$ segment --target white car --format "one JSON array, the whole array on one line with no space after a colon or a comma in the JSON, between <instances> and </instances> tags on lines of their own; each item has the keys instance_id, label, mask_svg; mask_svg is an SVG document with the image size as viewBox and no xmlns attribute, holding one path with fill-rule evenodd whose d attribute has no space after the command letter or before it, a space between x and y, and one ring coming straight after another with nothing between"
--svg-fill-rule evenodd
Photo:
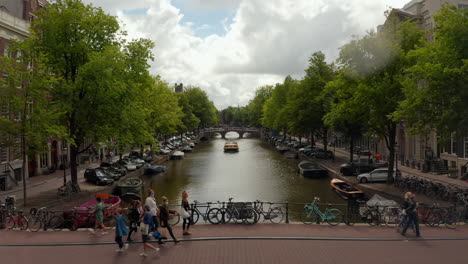
<instances>
[{"instance_id":1,"label":"white car","mask_svg":"<svg viewBox=\"0 0 468 264\"><path fill-rule=\"evenodd\" d=\"M368 173L364 173L357 176L357 181L360 183L377 182L381 181L383 182L387 180L388 172L388 168L380 168L372 171ZM400 171L397 171L397 175L401 175ZM393 177L395 178L395 170L393 173Z\"/></svg>"},{"instance_id":2,"label":"white car","mask_svg":"<svg viewBox=\"0 0 468 264\"><path fill-rule=\"evenodd\" d=\"M125 167L128 171L133 171L137 169L136 165L127 160L121 159L123 160L118 161L118 163Z\"/></svg>"}]
</instances>

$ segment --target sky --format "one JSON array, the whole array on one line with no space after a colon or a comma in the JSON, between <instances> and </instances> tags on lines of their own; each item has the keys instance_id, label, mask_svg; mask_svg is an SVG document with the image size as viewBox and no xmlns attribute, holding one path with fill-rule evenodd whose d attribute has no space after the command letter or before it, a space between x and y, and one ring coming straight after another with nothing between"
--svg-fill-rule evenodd
<instances>
[{"instance_id":1,"label":"sky","mask_svg":"<svg viewBox=\"0 0 468 264\"><path fill-rule=\"evenodd\" d=\"M102 9L107 13L117 16L123 30L127 31L129 39L148 38L155 42L155 60L150 62L152 75L159 75L172 86L176 83L183 83L184 87L195 86L204 90L219 110L232 106L246 106L254 96L257 89L265 85L273 85L283 82L285 77L289 75L297 79L303 78L305 70L308 66L308 59L313 52L322 51L330 63L338 57L340 47L350 41L353 36L361 36L383 23L385 19L384 12L390 8L401 8L410 0L130 0L82 0Z\"/></svg>"}]
</instances>

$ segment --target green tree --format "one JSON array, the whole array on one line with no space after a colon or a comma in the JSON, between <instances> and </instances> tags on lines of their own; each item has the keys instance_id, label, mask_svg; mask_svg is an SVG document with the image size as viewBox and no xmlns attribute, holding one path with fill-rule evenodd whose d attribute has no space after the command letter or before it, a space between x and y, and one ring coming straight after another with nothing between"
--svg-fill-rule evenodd
<instances>
[{"instance_id":1,"label":"green tree","mask_svg":"<svg viewBox=\"0 0 468 264\"><path fill-rule=\"evenodd\" d=\"M65 133L63 127L58 124L58 118L60 114L60 110L56 106L49 98L49 93L52 87L56 84L56 80L50 73L46 67L42 64L37 51L29 40L21 41L9 45L7 56L0 57L0 70L3 74L3 78L0 79L0 94L2 94L0 101L0 109L4 109L8 116L0 116L0 136L4 144L15 147L23 162L23 204L27 205L27 196L26 179L28 171L28 157L33 157L37 154L48 152L47 145L49 137L62 137Z\"/></svg>"},{"instance_id":2,"label":"green tree","mask_svg":"<svg viewBox=\"0 0 468 264\"><path fill-rule=\"evenodd\" d=\"M52 74L58 78L59 82L51 91L52 100L58 104L64 112L62 124L66 126L71 143L71 158L70 163L72 184L78 184L77 171L77 155L90 148L93 144L86 144L86 139L90 139L94 142L103 142L114 136L121 122L122 112L131 101L141 92L139 83L141 74L147 67L146 60L151 58L150 54L151 42L140 40L126 45L119 37L119 26L115 17L105 14L102 9L87 5L78 0L58 0L40 11L31 28L31 38L35 46L40 51L42 59ZM133 59L137 59L135 63L130 63Z\"/></svg>"},{"instance_id":3,"label":"green tree","mask_svg":"<svg viewBox=\"0 0 468 264\"><path fill-rule=\"evenodd\" d=\"M258 127L261 126L261 121L263 117L263 107L265 103L271 96L273 88L273 86L267 85L262 87L261 87L256 91L255 96L249 103L246 108L247 108L248 120L250 126Z\"/></svg>"},{"instance_id":4,"label":"green tree","mask_svg":"<svg viewBox=\"0 0 468 264\"><path fill-rule=\"evenodd\" d=\"M292 86L296 84L296 82L291 76L287 76L283 84L276 84L272 91L271 96L264 104L263 109L262 125L267 128L274 129L279 131L283 131L284 135L288 132L288 118L286 108L287 96Z\"/></svg>"},{"instance_id":5,"label":"green tree","mask_svg":"<svg viewBox=\"0 0 468 264\"><path fill-rule=\"evenodd\" d=\"M389 164L389 172L387 182L393 182L393 172L396 136L397 121L392 117L401 101L404 100L404 96L401 82L404 78L404 70L411 65L406 56L408 52L415 49L424 44L423 36L424 32L418 29L414 23L410 22L399 22L396 16L390 15L384 28L380 33L371 32L360 39L355 39L341 48L339 60L343 67L355 72L359 79L359 83L354 90L352 98L356 102L355 106L365 101L369 108L369 112L367 126L370 133L383 138L390 153Z\"/></svg>"},{"instance_id":6,"label":"green tree","mask_svg":"<svg viewBox=\"0 0 468 264\"><path fill-rule=\"evenodd\" d=\"M193 88L188 88L185 92L190 105L192 106L193 113L200 121L199 127L202 126L204 127L216 124L219 121L218 112L212 101L210 101L205 91L204 91L197 87L191 87Z\"/></svg>"},{"instance_id":7,"label":"green tree","mask_svg":"<svg viewBox=\"0 0 468 264\"><path fill-rule=\"evenodd\" d=\"M444 140L449 139L453 131L462 136L468 131L468 53L468 9L448 5L444 5L434 17L436 24L434 31L434 41L428 45L410 52L408 57L415 64L406 71L406 78L404 82L404 88L405 100L401 102L399 111L394 115L394 119L404 119L409 127L412 133L425 135L434 128Z\"/></svg>"}]
</instances>

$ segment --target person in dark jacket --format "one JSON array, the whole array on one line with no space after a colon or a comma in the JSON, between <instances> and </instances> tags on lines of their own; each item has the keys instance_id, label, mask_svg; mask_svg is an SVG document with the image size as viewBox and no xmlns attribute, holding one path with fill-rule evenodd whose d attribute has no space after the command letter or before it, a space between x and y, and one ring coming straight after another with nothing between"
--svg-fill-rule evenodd
<instances>
[{"instance_id":1,"label":"person in dark jacket","mask_svg":"<svg viewBox=\"0 0 468 264\"><path fill-rule=\"evenodd\" d=\"M164 196L162 197L163 205L159 207L160 227L165 228L167 229L175 244L177 244L180 242L175 238L171 225L168 223L169 219L169 201L167 197ZM159 243L162 244L165 243L161 241L162 237L159 238Z\"/></svg>"},{"instance_id":2,"label":"person in dark jacket","mask_svg":"<svg viewBox=\"0 0 468 264\"><path fill-rule=\"evenodd\" d=\"M124 244L122 240L122 236L127 236L128 234L127 224L125 216L123 216L121 207L118 210L117 208L116 225L115 242L117 243L119 247L120 248L115 251L118 252L123 252ZM125 244L125 249L127 249L129 244Z\"/></svg>"},{"instance_id":3,"label":"person in dark jacket","mask_svg":"<svg viewBox=\"0 0 468 264\"><path fill-rule=\"evenodd\" d=\"M141 202L139 200L135 200L132 204L128 215L129 221L129 229L130 229L128 234L127 241L130 242L132 241L131 236L133 232L137 232L139 225L140 227L141 218L142 218L144 214L143 209L141 206Z\"/></svg>"},{"instance_id":4,"label":"person in dark jacket","mask_svg":"<svg viewBox=\"0 0 468 264\"><path fill-rule=\"evenodd\" d=\"M403 229L401 233L404 237L405 235L407 230L410 226L414 225L414 226L417 238L418 237L420 236L419 223L418 215L416 210L417 204L415 200L415 195L408 191L405 195L405 200L402 207L405 211L407 215L407 220Z\"/></svg>"}]
</instances>

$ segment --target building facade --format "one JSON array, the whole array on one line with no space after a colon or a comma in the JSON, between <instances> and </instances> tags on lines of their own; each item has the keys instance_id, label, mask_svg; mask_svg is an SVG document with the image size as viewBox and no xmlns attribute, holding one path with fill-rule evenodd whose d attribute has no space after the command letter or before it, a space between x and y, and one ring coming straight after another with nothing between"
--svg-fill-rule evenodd
<instances>
[{"instance_id":1,"label":"building facade","mask_svg":"<svg viewBox=\"0 0 468 264\"><path fill-rule=\"evenodd\" d=\"M406 133L406 129L404 124L400 124L397 129L397 159L402 165L423 170L439 173L446 173L450 172L453 177L460 177L467 171L468 161L468 135L461 136L453 135L451 140L447 144L441 145L438 137L435 131L431 132L428 136L411 136ZM414 20L418 22L419 27L427 32L426 37L427 41L434 41L433 29L435 25L434 16L439 10L443 4L448 3L459 8L468 8L468 0L412 0L406 4L403 8L392 10L392 13L401 21L410 20ZM388 156L388 149L382 144L377 148L384 156Z\"/></svg>"},{"instance_id":2,"label":"building facade","mask_svg":"<svg viewBox=\"0 0 468 264\"><path fill-rule=\"evenodd\" d=\"M45 6L46 0L0 0L0 56L8 56L8 45L16 40L22 41L29 36L29 30L30 24L35 18L34 12ZM51 159L50 154L40 155L28 159L28 168L23 168L23 163L21 149L21 142L20 137L16 138L3 138L0 138L0 191L8 189L15 185L20 184L22 180L23 169L27 169L28 175L33 175L38 173L39 164L51 164ZM0 116L9 116L8 107L1 107L0 112Z\"/></svg>"}]
</instances>

